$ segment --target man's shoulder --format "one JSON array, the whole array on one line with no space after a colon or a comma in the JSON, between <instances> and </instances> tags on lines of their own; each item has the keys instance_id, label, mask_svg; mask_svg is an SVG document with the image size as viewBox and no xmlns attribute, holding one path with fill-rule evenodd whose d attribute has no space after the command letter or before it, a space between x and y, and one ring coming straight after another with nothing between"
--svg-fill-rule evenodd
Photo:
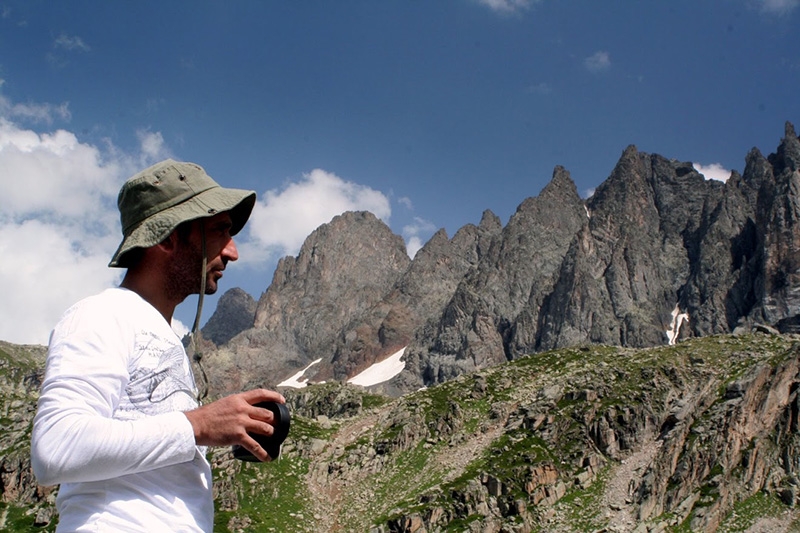
<instances>
[{"instance_id":1,"label":"man's shoulder","mask_svg":"<svg viewBox=\"0 0 800 533\"><path fill-rule=\"evenodd\" d=\"M128 306L134 305L143 300L137 294L129 290L117 287L106 289L99 293L85 297L75 303L65 311L65 315L69 315L78 312L83 312L97 310L106 310L109 312L116 310L123 310Z\"/></svg>"},{"instance_id":2,"label":"man's shoulder","mask_svg":"<svg viewBox=\"0 0 800 533\"><path fill-rule=\"evenodd\" d=\"M66 326L69 330L75 327L81 328L81 324L88 325L93 323L97 327L108 326L113 323L126 322L130 320L141 321L143 316L147 316L149 310L145 307L146 303L138 294L126 289L118 288L109 288L99 293L81 299L64 312L55 329Z\"/></svg>"}]
</instances>

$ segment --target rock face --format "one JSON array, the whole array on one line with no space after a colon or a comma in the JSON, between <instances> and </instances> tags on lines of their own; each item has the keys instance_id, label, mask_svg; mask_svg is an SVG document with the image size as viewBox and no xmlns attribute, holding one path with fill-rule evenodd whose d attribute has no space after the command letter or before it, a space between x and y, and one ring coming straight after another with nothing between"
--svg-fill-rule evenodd
<instances>
[{"instance_id":1,"label":"rock face","mask_svg":"<svg viewBox=\"0 0 800 533\"><path fill-rule=\"evenodd\" d=\"M6 523L9 509L24 509L26 513L25 523L40 528L50 525L55 515L53 488L37 486L31 467L29 443L38 394L44 375L45 348L41 346L21 346L0 341L0 418L3 428L0 432L0 500L3 510L3 522L0 526L4 531L12 525Z\"/></svg>"},{"instance_id":2,"label":"rock face","mask_svg":"<svg viewBox=\"0 0 800 533\"><path fill-rule=\"evenodd\" d=\"M520 351L534 351L536 342L530 331L517 327L516 321L535 324L539 321L539 310L545 298L552 290L564 255L574 237L586 220L585 208L567 171L557 166L550 182L538 197L524 200L505 228L495 234L477 266L466 274L439 318L434 332L417 340L409 352L409 361L418 361L415 371L425 383L442 382L466 371L506 361Z\"/></svg>"},{"instance_id":3,"label":"rock face","mask_svg":"<svg viewBox=\"0 0 800 533\"><path fill-rule=\"evenodd\" d=\"M240 332L253 327L256 308L256 302L249 294L239 288L234 288L229 290L219 299L216 310L202 329L203 336L217 345L225 344Z\"/></svg>"},{"instance_id":4,"label":"rock face","mask_svg":"<svg viewBox=\"0 0 800 533\"><path fill-rule=\"evenodd\" d=\"M755 285L756 306L752 313L756 317L772 324L788 317L796 317L800 311L800 293L797 289L800 278L800 211L800 141L791 125L787 124L784 139L776 154L771 154L766 161L756 152L752 152L747 165L753 167L752 185L759 184L756 208L756 222L760 270Z\"/></svg>"},{"instance_id":5,"label":"rock face","mask_svg":"<svg viewBox=\"0 0 800 533\"><path fill-rule=\"evenodd\" d=\"M446 305L453 295L464 276L471 271L487 251L489 243L500 230L500 220L488 210L483 216L479 226L468 225L460 229L451 240L442 229L418 252L406 271L381 301L366 313L354 320L337 340L335 354L331 362L335 378L342 379L352 375L381 359L382 357L406 346L414 339L415 334L426 327L430 329L436 327L435 318L441 316Z\"/></svg>"},{"instance_id":6,"label":"rock face","mask_svg":"<svg viewBox=\"0 0 800 533\"><path fill-rule=\"evenodd\" d=\"M347 212L315 230L306 240L297 257L284 257L279 263L270 286L261 296L257 303L252 327L240 333L227 344L205 354L204 361L208 366L212 393L219 394L253 386L272 386L319 358L329 362L333 356L335 341L356 316L361 316L382 300L406 271L410 262L402 238L392 233L386 225L369 212ZM327 364L322 368L323 376L332 374L331 366Z\"/></svg>"},{"instance_id":7,"label":"rock face","mask_svg":"<svg viewBox=\"0 0 800 533\"><path fill-rule=\"evenodd\" d=\"M800 331L800 140L789 122L777 151L765 157L755 148L746 156L743 174L735 171L726 183L705 179L688 163L641 152L629 145L606 181L586 201L580 198L567 170L557 166L550 182L537 197L525 199L505 226L488 210L478 226L466 225L450 239L442 229L410 261L400 238L369 213L347 213L318 228L307 240L298 256L282 259L271 284L259 300L251 326L235 336L242 324L213 334L220 348L208 357L215 392L236 391L247 384L272 386L318 360L304 375L314 381L343 380L405 347L405 372L377 389L396 395L527 354L560 347L597 343L634 347L659 346L692 337L746 330L759 323L785 331ZM207 329L224 323L222 301Z\"/></svg>"}]
</instances>

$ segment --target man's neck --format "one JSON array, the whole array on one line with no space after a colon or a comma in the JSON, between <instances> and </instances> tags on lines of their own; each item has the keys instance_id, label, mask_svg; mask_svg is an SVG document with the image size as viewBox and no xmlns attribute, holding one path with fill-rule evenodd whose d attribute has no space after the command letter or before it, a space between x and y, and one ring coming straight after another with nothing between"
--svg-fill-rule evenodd
<instances>
[{"instance_id":1,"label":"man's neck","mask_svg":"<svg viewBox=\"0 0 800 533\"><path fill-rule=\"evenodd\" d=\"M175 309L179 302L173 302L166 297L165 292L152 283L152 279L148 280L143 276L137 275L129 271L125 276L120 286L136 293L155 308L164 318L170 325Z\"/></svg>"}]
</instances>

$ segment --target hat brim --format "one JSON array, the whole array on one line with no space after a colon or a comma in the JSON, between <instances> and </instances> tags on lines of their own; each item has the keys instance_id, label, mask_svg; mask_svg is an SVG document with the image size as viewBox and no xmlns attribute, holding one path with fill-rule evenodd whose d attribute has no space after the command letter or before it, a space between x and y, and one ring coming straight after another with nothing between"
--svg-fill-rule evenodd
<instances>
[{"instance_id":1,"label":"hat brim","mask_svg":"<svg viewBox=\"0 0 800 533\"><path fill-rule=\"evenodd\" d=\"M255 191L217 187L213 187L179 204L148 217L132 229L129 235L124 238L108 266L113 267L127 268L126 254L136 248L148 248L160 243L172 233L181 223L202 218L210 217L223 212L230 212L232 222L231 235L237 235L249 218L256 201Z\"/></svg>"}]
</instances>

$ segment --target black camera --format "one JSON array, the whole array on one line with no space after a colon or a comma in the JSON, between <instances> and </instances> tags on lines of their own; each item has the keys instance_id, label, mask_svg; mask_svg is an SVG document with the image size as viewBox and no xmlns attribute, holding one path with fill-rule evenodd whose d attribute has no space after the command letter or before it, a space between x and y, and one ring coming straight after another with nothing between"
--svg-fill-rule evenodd
<instances>
[{"instance_id":1,"label":"black camera","mask_svg":"<svg viewBox=\"0 0 800 533\"><path fill-rule=\"evenodd\" d=\"M280 456L281 446L288 435L290 429L291 417L288 407L284 404L270 401L254 404L256 407L268 409L272 412L275 418L273 424L274 431L272 435L266 435L251 433L247 433L264 448L272 460L276 460ZM244 447L239 445L232 446L233 455L236 459L253 462L260 462L260 460Z\"/></svg>"}]
</instances>

